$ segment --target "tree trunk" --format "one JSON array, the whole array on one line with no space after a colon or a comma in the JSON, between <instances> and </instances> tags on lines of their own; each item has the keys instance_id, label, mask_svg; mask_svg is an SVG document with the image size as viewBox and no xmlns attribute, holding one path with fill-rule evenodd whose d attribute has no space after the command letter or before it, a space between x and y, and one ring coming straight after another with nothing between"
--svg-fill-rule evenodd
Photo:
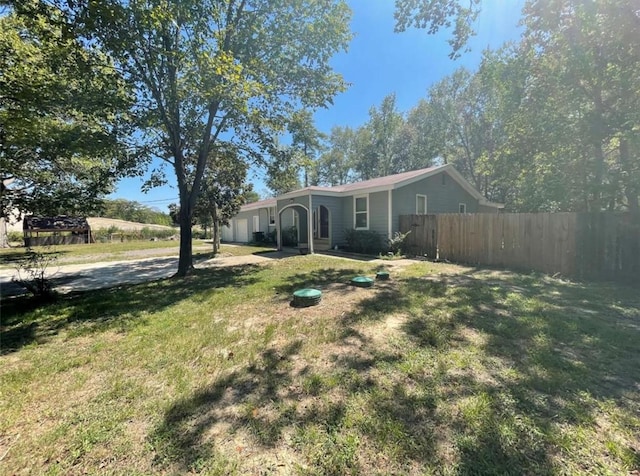
<instances>
[{"instance_id":1,"label":"tree trunk","mask_svg":"<svg viewBox=\"0 0 640 476\"><path fill-rule=\"evenodd\" d=\"M591 206L591 211L598 212L602 211L603 180L605 171L605 160L602 142L598 142L594 144L595 172L593 186L593 194Z\"/></svg>"},{"instance_id":2,"label":"tree trunk","mask_svg":"<svg viewBox=\"0 0 640 476\"><path fill-rule=\"evenodd\" d=\"M603 148L605 141L605 130L604 109L601 90L598 87L594 95L595 111L595 116L591 125L591 135L594 140L593 146L594 150L595 167L594 174L594 181L592 185L593 196L590 211L595 212L601 212L602 208L603 184L605 172L605 157Z\"/></svg>"},{"instance_id":3,"label":"tree trunk","mask_svg":"<svg viewBox=\"0 0 640 476\"><path fill-rule=\"evenodd\" d=\"M619 159L623 169L626 173L626 177L623 181L623 186L629 211L636 215L640 213L639 194L638 186L634 181L635 174L630 165L630 154L628 140L625 138L621 138L619 145Z\"/></svg>"},{"instance_id":4,"label":"tree trunk","mask_svg":"<svg viewBox=\"0 0 640 476\"><path fill-rule=\"evenodd\" d=\"M180 247L178 269L176 275L178 277L184 277L193 269L192 258L192 239L191 216L191 211L188 200L181 200L180 217Z\"/></svg>"},{"instance_id":5,"label":"tree trunk","mask_svg":"<svg viewBox=\"0 0 640 476\"><path fill-rule=\"evenodd\" d=\"M8 235L7 230L6 219L2 218L0 218L0 248L8 248L9 246Z\"/></svg>"},{"instance_id":6,"label":"tree trunk","mask_svg":"<svg viewBox=\"0 0 640 476\"><path fill-rule=\"evenodd\" d=\"M219 224L217 208L217 204L214 203L212 210L212 233L213 249L213 253L216 254L219 252L219 245L220 241L219 232L220 227Z\"/></svg>"}]
</instances>

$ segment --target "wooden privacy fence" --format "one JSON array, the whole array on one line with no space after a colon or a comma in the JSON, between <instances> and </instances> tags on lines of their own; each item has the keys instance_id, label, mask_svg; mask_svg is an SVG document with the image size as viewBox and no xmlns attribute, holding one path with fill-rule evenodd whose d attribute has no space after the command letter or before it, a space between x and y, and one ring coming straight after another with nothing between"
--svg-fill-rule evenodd
<instances>
[{"instance_id":1,"label":"wooden privacy fence","mask_svg":"<svg viewBox=\"0 0 640 476\"><path fill-rule=\"evenodd\" d=\"M406 215L400 216L400 231L404 233L411 231L405 242L406 252L461 263L485 265L522 270L530 270L588 279L606 279L633 282L640 281L640 217L625 213L529 213L525 214L470 214Z\"/></svg>"}]
</instances>

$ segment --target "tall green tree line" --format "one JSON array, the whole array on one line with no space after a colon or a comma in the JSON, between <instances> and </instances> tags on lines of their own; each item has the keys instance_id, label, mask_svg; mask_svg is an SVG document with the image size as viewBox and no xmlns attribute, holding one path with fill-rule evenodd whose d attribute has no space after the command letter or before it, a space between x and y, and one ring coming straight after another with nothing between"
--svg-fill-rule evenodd
<instances>
[{"instance_id":1,"label":"tall green tree line","mask_svg":"<svg viewBox=\"0 0 640 476\"><path fill-rule=\"evenodd\" d=\"M319 181L330 185L431 166L435 163L451 163L489 199L505 203L508 209L516 211L580 211L627 210L638 213L640 188L640 10L634 0L537 0L526 2L523 12L523 36L519 42L505 46L498 51L485 51L479 70L473 72L462 68L430 87L425 98L405 114L397 111L393 94L384 99L380 106L371 108L368 122L355 129L334 127L328 141L328 147L317 163ZM398 1L397 15L418 15L412 20L404 18L404 27L413 25L435 31L443 17L425 17L425 8L436 8L434 1ZM451 10L453 16L476 17L482 2L470 2L472 10ZM458 53L466 41L463 34L459 42L451 44Z\"/></svg>"},{"instance_id":2,"label":"tall green tree line","mask_svg":"<svg viewBox=\"0 0 640 476\"><path fill-rule=\"evenodd\" d=\"M138 202L124 199L116 199L114 200L104 200L102 209L96 213L96 216L117 219L142 223L171 226L172 222L170 215L153 208L144 205Z\"/></svg>"}]
</instances>

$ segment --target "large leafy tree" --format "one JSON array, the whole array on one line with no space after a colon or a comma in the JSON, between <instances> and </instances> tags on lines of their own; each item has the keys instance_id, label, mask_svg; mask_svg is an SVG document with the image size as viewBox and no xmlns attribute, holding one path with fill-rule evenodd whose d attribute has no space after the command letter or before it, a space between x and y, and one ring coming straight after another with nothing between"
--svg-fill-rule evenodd
<instances>
[{"instance_id":1,"label":"large leafy tree","mask_svg":"<svg viewBox=\"0 0 640 476\"><path fill-rule=\"evenodd\" d=\"M276 143L271 147L269 152L271 159L267 165L266 170L266 178L265 183L274 197L288 192L302 188L300 177L301 168L303 163L301 155L298 150L290 145L281 145Z\"/></svg>"},{"instance_id":2,"label":"large leafy tree","mask_svg":"<svg viewBox=\"0 0 640 476\"><path fill-rule=\"evenodd\" d=\"M274 146L269 149L271 159L267 166L266 185L275 196L313 184L314 185L318 183L316 155L322 148L322 142L325 137L323 133L319 132L314 125L312 112L308 109L303 109L293 113L290 118L287 127L291 142L287 145L279 143L277 138L274 142ZM301 173L303 178L302 183L300 177Z\"/></svg>"},{"instance_id":3,"label":"large leafy tree","mask_svg":"<svg viewBox=\"0 0 640 476\"><path fill-rule=\"evenodd\" d=\"M398 139L399 135L402 130L404 123L403 115L397 110L395 93L385 96L379 107L374 106L370 108L368 122L357 131L356 144L357 150L356 159L353 165L355 171L359 177L365 180L386 175L400 171L402 160L399 160L398 152L403 150Z\"/></svg>"},{"instance_id":4,"label":"large leafy tree","mask_svg":"<svg viewBox=\"0 0 640 476\"><path fill-rule=\"evenodd\" d=\"M102 196L111 190L115 181L123 174L131 171L129 156L124 140L127 136L126 115L131 99L124 82L107 56L70 36L58 17L48 10L46 16L34 11L28 18L11 11L0 18L0 213L3 218L26 213L43 214L85 214L95 211L100 205Z\"/></svg>"},{"instance_id":5,"label":"large leafy tree","mask_svg":"<svg viewBox=\"0 0 640 476\"><path fill-rule=\"evenodd\" d=\"M486 54L479 72L463 75L458 72L431 88L428 102L423 105L420 123L446 126L430 128L439 156L457 164L465 175L491 198L505 202L514 210L640 210L640 13L636 0L528 0L523 10L522 23L525 29L522 41L512 49L495 54ZM438 0L396 0L397 29L401 30L411 26L426 29L431 33L455 25L452 35L452 56L457 56L472 33L472 23L480 11L482 1Z\"/></svg>"},{"instance_id":6,"label":"large leafy tree","mask_svg":"<svg viewBox=\"0 0 640 476\"><path fill-rule=\"evenodd\" d=\"M557 151L563 145L566 168L574 171L583 184L582 209L597 211L607 208L621 208L639 212L640 176L640 17L637 0L546 0L527 2L524 11L525 33L524 44L535 57L536 69L532 71L536 93L542 96L550 107L545 116L561 125L570 144L558 144ZM548 153L540 158L550 158Z\"/></svg>"},{"instance_id":7,"label":"large leafy tree","mask_svg":"<svg viewBox=\"0 0 640 476\"><path fill-rule=\"evenodd\" d=\"M443 117L439 116L438 111L434 109L433 105L425 99L422 99L407 113L406 126L411 132L411 140L405 145L409 154L409 162L404 170L413 170L432 166L435 160L440 156L441 148L446 132L446 123Z\"/></svg>"},{"instance_id":8,"label":"large leafy tree","mask_svg":"<svg viewBox=\"0 0 640 476\"><path fill-rule=\"evenodd\" d=\"M481 0L395 0L395 9L396 31L401 32L411 27L426 29L429 34L436 34L441 28L452 29L452 37L448 40L452 49L449 56L454 59L460 56L460 52L465 48L470 38L474 33L473 24L481 10Z\"/></svg>"},{"instance_id":9,"label":"large leafy tree","mask_svg":"<svg viewBox=\"0 0 640 476\"><path fill-rule=\"evenodd\" d=\"M317 182L316 163L316 155L322 150L322 141L326 138L324 134L317 130L314 123L312 112L306 109L294 113L289 124L288 129L291 135L292 147L299 157L299 161L304 174L304 187L310 186L309 176L312 175L312 182Z\"/></svg>"},{"instance_id":10,"label":"large leafy tree","mask_svg":"<svg viewBox=\"0 0 640 476\"><path fill-rule=\"evenodd\" d=\"M229 220L239 212L241 206L247 202L247 197L252 191L252 185L246 182L246 177L248 166L244 161L238 159L238 150L233 147L214 148L205 170L201 193L196 204L195 213L199 223L205 227L210 225L212 230L213 252L217 253L219 249L220 237L220 226L229 224Z\"/></svg>"},{"instance_id":11,"label":"large leafy tree","mask_svg":"<svg viewBox=\"0 0 640 476\"><path fill-rule=\"evenodd\" d=\"M429 140L421 149L431 155L436 154L443 162L452 164L480 191L489 198L496 200L503 198L501 185L508 185L495 180L493 164L497 161L505 140L505 128L513 119L513 113L510 109L509 104L516 110L519 104L516 94L511 92L517 91L517 82L521 78L512 70L499 71L494 66L493 53L486 52L479 72L474 73L462 68L435 84L429 89L428 96L411 114L428 134Z\"/></svg>"},{"instance_id":12,"label":"large leafy tree","mask_svg":"<svg viewBox=\"0 0 640 476\"><path fill-rule=\"evenodd\" d=\"M327 147L320 156L316 164L317 179L319 184L333 186L345 184L350 181L352 167L355 162L355 131L349 127L342 127L336 126L331 129L330 135L327 140Z\"/></svg>"},{"instance_id":13,"label":"large leafy tree","mask_svg":"<svg viewBox=\"0 0 640 476\"><path fill-rule=\"evenodd\" d=\"M136 104L134 108L140 129L140 142L168 164L175 174L180 200L180 254L177 275L186 275L192 267L191 221L211 151L228 143L238 148L240 161L259 160L277 132L285 128L289 116L298 108L324 106L346 86L341 77L332 71L328 62L334 53L346 48L351 36L348 26L350 11L342 0L106 0L99 2L86 1L49 0L78 35L109 54L135 91ZM30 4L38 8L45 2L33 0Z\"/></svg>"}]
</instances>

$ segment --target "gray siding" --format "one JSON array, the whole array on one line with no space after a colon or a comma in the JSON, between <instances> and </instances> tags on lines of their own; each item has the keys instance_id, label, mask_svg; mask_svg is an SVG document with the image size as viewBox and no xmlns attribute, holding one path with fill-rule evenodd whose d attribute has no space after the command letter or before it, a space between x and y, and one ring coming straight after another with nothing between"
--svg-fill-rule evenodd
<instances>
[{"instance_id":1,"label":"gray siding","mask_svg":"<svg viewBox=\"0 0 640 476\"><path fill-rule=\"evenodd\" d=\"M260 208L259 211L260 230L259 231L265 232L265 236L267 234L269 230L268 225L269 216L268 209L266 208Z\"/></svg>"},{"instance_id":2,"label":"gray siding","mask_svg":"<svg viewBox=\"0 0 640 476\"><path fill-rule=\"evenodd\" d=\"M279 199L277 202L277 206L278 212L284 208L289 205L298 204L302 205L309 208L309 196L304 196L296 197L292 199Z\"/></svg>"},{"instance_id":3,"label":"gray siding","mask_svg":"<svg viewBox=\"0 0 640 476\"><path fill-rule=\"evenodd\" d=\"M249 210L247 211L241 211L236 215L232 218L237 219L247 219L251 222L253 216L257 210ZM252 226L250 223L250 227Z\"/></svg>"},{"instance_id":4,"label":"gray siding","mask_svg":"<svg viewBox=\"0 0 640 476\"><path fill-rule=\"evenodd\" d=\"M386 238L388 235L388 191L369 193L368 196L369 216L368 229L374 231ZM336 243L340 244L344 242L344 229L355 229L354 204L354 196L348 196L341 199L343 225L338 235ZM356 194L358 197L363 195Z\"/></svg>"},{"instance_id":5,"label":"gray siding","mask_svg":"<svg viewBox=\"0 0 640 476\"><path fill-rule=\"evenodd\" d=\"M343 214L343 220L344 226L342 231L355 228L354 220L353 203L354 200L352 196L348 196L341 199ZM344 233L341 235L344 236Z\"/></svg>"},{"instance_id":6,"label":"gray siding","mask_svg":"<svg viewBox=\"0 0 640 476\"><path fill-rule=\"evenodd\" d=\"M477 213L479 209L478 200L471 195L445 172L441 173L399 188L393 191L393 212L392 216L393 222L392 227L394 232L399 230L398 220L399 215L416 214L416 195L427 195L427 214L452 213L459 213L459 203L465 203L467 213ZM442 183L442 174L446 175L445 184Z\"/></svg>"},{"instance_id":7,"label":"gray siding","mask_svg":"<svg viewBox=\"0 0 640 476\"><path fill-rule=\"evenodd\" d=\"M249 240L253 240L253 233L257 231L261 231L265 233L265 236L273 227L268 226L269 215L268 208L256 208L258 209L247 210L239 212L238 214L234 216L230 223L233 223L234 220L243 219L247 219L248 227L248 236ZM253 216L259 216L259 228L254 229ZM234 240L239 239L235 235L235 227L233 224L231 228L234 232Z\"/></svg>"},{"instance_id":8,"label":"gray siding","mask_svg":"<svg viewBox=\"0 0 640 476\"><path fill-rule=\"evenodd\" d=\"M383 236L383 238L388 236L388 192L386 191L369 194L369 230L374 231Z\"/></svg>"},{"instance_id":9,"label":"gray siding","mask_svg":"<svg viewBox=\"0 0 640 476\"><path fill-rule=\"evenodd\" d=\"M499 213L499 209L498 208L484 205L478 205L478 213Z\"/></svg>"},{"instance_id":10,"label":"gray siding","mask_svg":"<svg viewBox=\"0 0 640 476\"><path fill-rule=\"evenodd\" d=\"M353 196L348 196L346 197L342 197L336 198L338 205L338 212L332 220L340 223L340 226L335 226L333 233L334 239L333 244L342 246L346 244L344 232L345 230L354 228L353 206Z\"/></svg>"}]
</instances>

